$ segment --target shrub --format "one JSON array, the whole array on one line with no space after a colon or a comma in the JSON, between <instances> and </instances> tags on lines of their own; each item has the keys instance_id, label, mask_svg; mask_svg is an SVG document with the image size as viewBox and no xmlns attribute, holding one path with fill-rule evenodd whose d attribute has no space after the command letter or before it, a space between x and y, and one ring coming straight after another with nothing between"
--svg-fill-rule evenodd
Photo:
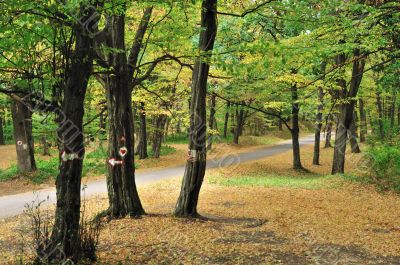
<instances>
[{"instance_id":1,"label":"shrub","mask_svg":"<svg viewBox=\"0 0 400 265\"><path fill-rule=\"evenodd\" d=\"M381 188L385 190L389 189L393 189L400 192L400 146L387 143L381 143L369 147L366 152L366 158L368 159L370 172L369 173L371 180Z\"/></svg>"}]
</instances>

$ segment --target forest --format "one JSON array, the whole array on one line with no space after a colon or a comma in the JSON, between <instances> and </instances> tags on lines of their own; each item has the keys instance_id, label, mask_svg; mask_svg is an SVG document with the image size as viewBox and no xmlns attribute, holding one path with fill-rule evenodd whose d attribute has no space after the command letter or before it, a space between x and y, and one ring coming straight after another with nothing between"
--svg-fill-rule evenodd
<instances>
[{"instance_id":1,"label":"forest","mask_svg":"<svg viewBox=\"0 0 400 265\"><path fill-rule=\"evenodd\" d=\"M400 2L396 0L282 0L0 0L0 264L400 264Z\"/></svg>"}]
</instances>

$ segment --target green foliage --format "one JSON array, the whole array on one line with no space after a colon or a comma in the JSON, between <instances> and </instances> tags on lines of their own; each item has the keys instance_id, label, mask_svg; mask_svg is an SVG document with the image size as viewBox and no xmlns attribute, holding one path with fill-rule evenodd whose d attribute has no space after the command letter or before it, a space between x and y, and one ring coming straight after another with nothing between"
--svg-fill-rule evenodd
<instances>
[{"instance_id":1,"label":"green foliage","mask_svg":"<svg viewBox=\"0 0 400 265\"><path fill-rule=\"evenodd\" d=\"M0 170L0 181L5 181L20 177L23 177L29 180L33 183L37 184L41 184L50 179L54 179L55 180L58 174L58 168L59 164L58 161L58 157L52 157L47 160L36 159L36 163L37 169L35 172L28 174L24 175L20 175L17 165L12 165L5 170Z\"/></svg>"},{"instance_id":2,"label":"green foliage","mask_svg":"<svg viewBox=\"0 0 400 265\"><path fill-rule=\"evenodd\" d=\"M366 151L366 158L368 159L370 168L369 169L369 175L372 181L377 184L379 188L384 190L393 189L400 193L400 145L391 145L387 143L380 143L370 146Z\"/></svg>"},{"instance_id":3,"label":"green foliage","mask_svg":"<svg viewBox=\"0 0 400 265\"><path fill-rule=\"evenodd\" d=\"M168 145L162 145L161 148L160 152L160 156L164 156L175 153L176 151L177 150L173 147ZM153 156L153 152L152 149L149 148L148 151L149 156Z\"/></svg>"}]
</instances>

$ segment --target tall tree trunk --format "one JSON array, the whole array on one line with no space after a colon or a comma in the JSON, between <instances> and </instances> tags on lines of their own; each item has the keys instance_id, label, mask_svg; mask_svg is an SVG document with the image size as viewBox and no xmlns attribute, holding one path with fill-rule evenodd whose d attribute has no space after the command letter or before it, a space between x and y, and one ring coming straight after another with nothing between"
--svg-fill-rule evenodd
<instances>
[{"instance_id":1,"label":"tall tree trunk","mask_svg":"<svg viewBox=\"0 0 400 265\"><path fill-rule=\"evenodd\" d=\"M244 118L244 112L243 108L239 108L238 104L236 107L236 116L235 114L236 120L236 127L234 133L234 138L233 140L235 144L239 144L239 138L241 135L243 130Z\"/></svg>"},{"instance_id":2,"label":"tall tree trunk","mask_svg":"<svg viewBox=\"0 0 400 265\"><path fill-rule=\"evenodd\" d=\"M46 136L43 135L41 138L41 141L43 149L43 156L50 156L49 146L49 142L47 141Z\"/></svg>"},{"instance_id":3,"label":"tall tree trunk","mask_svg":"<svg viewBox=\"0 0 400 265\"><path fill-rule=\"evenodd\" d=\"M1 115L0 118L0 145L5 145L4 131L3 126L4 126L3 123L3 119Z\"/></svg>"},{"instance_id":4,"label":"tall tree trunk","mask_svg":"<svg viewBox=\"0 0 400 265\"><path fill-rule=\"evenodd\" d=\"M378 117L379 135L381 140L383 141L385 137L384 126L384 118L382 102L381 98L381 94L382 93L378 92L376 94L376 101L378 113Z\"/></svg>"},{"instance_id":5,"label":"tall tree trunk","mask_svg":"<svg viewBox=\"0 0 400 265\"><path fill-rule=\"evenodd\" d=\"M339 99L342 101L338 107L339 112L337 116L338 118L335 140L334 154L332 166L332 174L344 173L345 163L345 155L346 149L347 133L353 121L353 116L355 103L356 103L354 98L357 96L358 91L363 75L365 63L365 57L361 54L359 49L354 49L353 56L355 59L353 63L352 76L349 91L346 88L346 82L343 78L338 80L338 84L341 89L338 93ZM337 55L337 65L342 65L345 63L346 59L344 54Z\"/></svg>"},{"instance_id":6,"label":"tall tree trunk","mask_svg":"<svg viewBox=\"0 0 400 265\"><path fill-rule=\"evenodd\" d=\"M17 100L12 100L11 109L12 113L13 125L13 133L16 146L17 158L17 164L19 172L23 174L35 171L36 169L36 165L34 155L34 143L32 133L32 112L28 108L26 104L29 104L29 102L23 103Z\"/></svg>"},{"instance_id":7,"label":"tall tree trunk","mask_svg":"<svg viewBox=\"0 0 400 265\"><path fill-rule=\"evenodd\" d=\"M322 88L318 88L318 100L319 98L318 111L316 117L315 137L314 145L314 149L313 164L316 165L320 165L320 141L321 135L323 108L324 104L323 101L324 93Z\"/></svg>"},{"instance_id":8,"label":"tall tree trunk","mask_svg":"<svg viewBox=\"0 0 400 265\"><path fill-rule=\"evenodd\" d=\"M397 118L398 122L397 123L400 128L400 105L398 108L397 114Z\"/></svg>"},{"instance_id":9,"label":"tall tree trunk","mask_svg":"<svg viewBox=\"0 0 400 265\"><path fill-rule=\"evenodd\" d=\"M107 107L109 115L109 148L108 152L109 158L107 180L109 203L109 214L114 217L137 216L144 214L144 210L140 201L135 182L134 152L133 133L134 129L131 94L131 86L126 55L123 51L111 54L111 64L116 73L108 77L107 88ZM110 18L110 27L112 48L125 51L125 19L124 15L115 15ZM113 158L115 163L111 162Z\"/></svg>"},{"instance_id":10,"label":"tall tree trunk","mask_svg":"<svg viewBox=\"0 0 400 265\"><path fill-rule=\"evenodd\" d=\"M236 126L235 123L236 119L235 116L236 110L235 105L232 104L231 106L230 119L231 119L230 126L230 133L234 135L235 130Z\"/></svg>"},{"instance_id":11,"label":"tall tree trunk","mask_svg":"<svg viewBox=\"0 0 400 265\"><path fill-rule=\"evenodd\" d=\"M58 113L59 120L58 137L60 141L63 154L60 164L60 171L56 181L57 199L55 215L55 221L51 236L51 246L45 251L51 255L50 260L55 263L65 258L69 258L76 263L80 258L81 253L80 248L79 228L81 197L81 179L83 160L85 151L84 144L83 126L84 108L84 100L87 88L88 80L92 71L93 61L91 56L93 49L93 41L82 25L78 24L74 26L74 33L76 41L75 45L75 49L71 57L71 64L69 70L66 74L66 82L64 92L64 98L62 108L62 113ZM82 18L85 22L94 15L94 11L90 8L88 14Z\"/></svg>"},{"instance_id":12,"label":"tall tree trunk","mask_svg":"<svg viewBox=\"0 0 400 265\"><path fill-rule=\"evenodd\" d=\"M155 130L153 134L153 141L152 145L153 155L154 158L158 158L160 157L161 147L164 135L165 126L168 118L168 116L164 114L159 114L155 119Z\"/></svg>"},{"instance_id":13,"label":"tall tree trunk","mask_svg":"<svg viewBox=\"0 0 400 265\"><path fill-rule=\"evenodd\" d=\"M209 130L213 130L214 129L216 124L215 123L216 104L216 96L213 94L210 99L210 108L209 125ZM208 141L207 150L211 150L212 148L213 136L211 133L208 137Z\"/></svg>"},{"instance_id":14,"label":"tall tree trunk","mask_svg":"<svg viewBox=\"0 0 400 265\"><path fill-rule=\"evenodd\" d=\"M300 106L298 102L298 90L296 85L293 85L291 89L292 109L292 127L290 131L291 131L292 139L293 161L293 168L297 170L302 169L303 169L303 167L301 163L300 146L299 141L299 116Z\"/></svg>"},{"instance_id":15,"label":"tall tree trunk","mask_svg":"<svg viewBox=\"0 0 400 265\"><path fill-rule=\"evenodd\" d=\"M180 195L177 202L175 212L175 216L186 217L195 217L198 215L197 210L197 206L199 195L205 172L206 166L206 104L207 82L210 66L207 59L199 57L196 61L192 78L192 90L190 114L190 123L189 158L187 162L182 184ZM203 56L209 59L212 55L208 52L213 50L215 39L217 32L217 0L203 0L202 4L201 27L206 30L201 31L200 36L199 47Z\"/></svg>"},{"instance_id":16,"label":"tall tree trunk","mask_svg":"<svg viewBox=\"0 0 400 265\"><path fill-rule=\"evenodd\" d=\"M364 101L361 99L359 99L359 103L360 121L360 141L361 143L365 142L367 133L367 117L366 112L364 108Z\"/></svg>"},{"instance_id":17,"label":"tall tree trunk","mask_svg":"<svg viewBox=\"0 0 400 265\"><path fill-rule=\"evenodd\" d=\"M139 159L145 159L148 157L147 148L147 124L146 119L145 106L143 102L141 102L139 108L139 142L137 148L137 153L139 157Z\"/></svg>"},{"instance_id":18,"label":"tall tree trunk","mask_svg":"<svg viewBox=\"0 0 400 265\"><path fill-rule=\"evenodd\" d=\"M328 148L332 147L331 143L332 129L333 125L331 115L329 115L327 122L327 124L325 130L326 131L325 138L325 144L324 148Z\"/></svg>"},{"instance_id":19,"label":"tall tree trunk","mask_svg":"<svg viewBox=\"0 0 400 265\"><path fill-rule=\"evenodd\" d=\"M391 123L390 124L391 130L393 130L395 123L395 119L396 103L397 93L396 89L398 88L393 87L391 102L390 115L390 119Z\"/></svg>"},{"instance_id":20,"label":"tall tree trunk","mask_svg":"<svg viewBox=\"0 0 400 265\"><path fill-rule=\"evenodd\" d=\"M230 108L230 101L227 101L226 106L226 110L224 124L224 128L223 137L226 138L227 138L228 124L229 120Z\"/></svg>"},{"instance_id":21,"label":"tall tree trunk","mask_svg":"<svg viewBox=\"0 0 400 265\"><path fill-rule=\"evenodd\" d=\"M351 148L352 153L360 153L361 151L358 144L357 137L358 133L357 135L358 125L357 126L358 121L358 118L357 111L354 111L353 117L353 121L351 124L348 137L350 142Z\"/></svg>"}]
</instances>

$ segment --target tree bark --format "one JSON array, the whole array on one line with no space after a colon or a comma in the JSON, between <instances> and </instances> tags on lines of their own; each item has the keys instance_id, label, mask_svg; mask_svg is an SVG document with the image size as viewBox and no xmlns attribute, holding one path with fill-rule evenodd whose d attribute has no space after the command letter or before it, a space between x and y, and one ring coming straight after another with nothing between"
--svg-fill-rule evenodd
<instances>
[{"instance_id":1,"label":"tree bark","mask_svg":"<svg viewBox=\"0 0 400 265\"><path fill-rule=\"evenodd\" d=\"M378 115L379 136L382 141L383 141L385 137L384 126L384 117L382 103L381 97L381 93L379 92L377 92L376 95L376 100Z\"/></svg>"},{"instance_id":2,"label":"tree bark","mask_svg":"<svg viewBox=\"0 0 400 265\"><path fill-rule=\"evenodd\" d=\"M357 139L357 134L358 124L357 126L358 120L358 116L356 111L354 111L353 117L353 121L351 124L348 137L350 142L351 148L352 153L361 153L360 147L359 147Z\"/></svg>"},{"instance_id":3,"label":"tree bark","mask_svg":"<svg viewBox=\"0 0 400 265\"><path fill-rule=\"evenodd\" d=\"M331 117L328 117L327 124L325 129L326 133L325 136L325 144L324 148L328 148L332 147L331 143L332 129L333 125L332 122Z\"/></svg>"},{"instance_id":4,"label":"tree bark","mask_svg":"<svg viewBox=\"0 0 400 265\"><path fill-rule=\"evenodd\" d=\"M338 120L337 124L335 141L334 154L332 166L332 174L344 173L345 163L345 155L346 149L347 133L353 121L353 116L355 103L356 103L354 98L357 96L358 91L363 75L365 63L365 57L361 54L359 49L354 49L353 56L355 59L353 63L352 76L349 91L346 88L346 81L342 78L338 80L338 84L341 89L338 93L338 97L341 102L338 107L339 112L337 116ZM344 54L339 54L336 59L337 65L342 65L345 63L346 59Z\"/></svg>"},{"instance_id":5,"label":"tree bark","mask_svg":"<svg viewBox=\"0 0 400 265\"><path fill-rule=\"evenodd\" d=\"M393 88L391 101L390 114L390 124L391 130L393 130L395 123L395 119L396 103L397 93L396 89L398 88Z\"/></svg>"},{"instance_id":6,"label":"tree bark","mask_svg":"<svg viewBox=\"0 0 400 265\"><path fill-rule=\"evenodd\" d=\"M145 106L143 102L141 102L139 108L139 142L137 148L137 153L139 157L139 159L145 159L148 157L147 148L147 124L146 119Z\"/></svg>"},{"instance_id":7,"label":"tree bark","mask_svg":"<svg viewBox=\"0 0 400 265\"><path fill-rule=\"evenodd\" d=\"M30 102L24 103L16 100L12 100L11 109L12 113L13 125L13 133L16 146L17 158L17 164L19 172L23 174L35 171L36 170L36 166L34 154L34 143L32 133L32 112L28 108L26 104Z\"/></svg>"},{"instance_id":8,"label":"tree bark","mask_svg":"<svg viewBox=\"0 0 400 265\"><path fill-rule=\"evenodd\" d=\"M3 128L4 124L3 126L3 119L1 115L0 118L0 145L5 145L4 131Z\"/></svg>"},{"instance_id":9,"label":"tree bark","mask_svg":"<svg viewBox=\"0 0 400 265\"><path fill-rule=\"evenodd\" d=\"M321 135L323 108L324 104L323 101L324 93L322 88L318 88L318 100L319 98L318 108L316 118L315 138L314 145L314 149L313 164L316 165L320 165L320 139Z\"/></svg>"},{"instance_id":10,"label":"tree bark","mask_svg":"<svg viewBox=\"0 0 400 265\"><path fill-rule=\"evenodd\" d=\"M164 114L159 114L155 119L155 130L153 134L153 141L152 145L153 155L154 158L158 158L160 157L161 147L163 139L165 128L166 123L168 118L168 116Z\"/></svg>"},{"instance_id":11,"label":"tree bark","mask_svg":"<svg viewBox=\"0 0 400 265\"><path fill-rule=\"evenodd\" d=\"M206 166L206 105L207 83L210 65L208 60L212 54L208 52L213 50L215 39L217 32L217 0L203 0L201 12L201 26L203 29L200 34L199 48L203 56L197 58L194 69L192 79L192 90L190 114L189 158L187 162L182 184L180 195L177 202L175 210L175 216L184 217L195 217L198 215L197 210L197 206L199 195L205 172Z\"/></svg>"},{"instance_id":12,"label":"tree bark","mask_svg":"<svg viewBox=\"0 0 400 265\"><path fill-rule=\"evenodd\" d=\"M367 133L367 117L366 112L364 108L364 101L361 99L359 99L359 103L360 121L360 141L361 143L365 142Z\"/></svg>"},{"instance_id":13,"label":"tree bark","mask_svg":"<svg viewBox=\"0 0 400 265\"><path fill-rule=\"evenodd\" d=\"M135 182L134 151L133 133L134 129L131 94L132 93L129 69L126 54L122 52L110 54L110 60L112 67L116 72L108 77L107 88L107 107L109 115L109 148L108 152L109 158L107 180L109 203L109 208L108 212L112 217L139 216L145 213L140 201ZM115 15L110 18L111 47L125 52L125 15ZM110 159L115 159L119 164L114 164L110 163ZM120 153L124 151L123 155Z\"/></svg>"},{"instance_id":14,"label":"tree bark","mask_svg":"<svg viewBox=\"0 0 400 265\"><path fill-rule=\"evenodd\" d=\"M49 144L45 136L44 135L41 137L41 141L43 149L43 156L50 156L49 148Z\"/></svg>"},{"instance_id":15,"label":"tree bark","mask_svg":"<svg viewBox=\"0 0 400 265\"><path fill-rule=\"evenodd\" d=\"M236 120L236 127L234 133L234 137L233 141L235 144L239 144L239 138L242 134L244 123L245 118L244 117L244 111L242 107L239 108L238 104L236 107L236 116L235 114Z\"/></svg>"},{"instance_id":16,"label":"tree bark","mask_svg":"<svg viewBox=\"0 0 400 265\"><path fill-rule=\"evenodd\" d=\"M69 69L66 73L66 79L64 93L64 98L62 108L62 113L57 113L60 118L59 122L58 135L61 144L62 152L66 154L67 159L61 159L60 166L60 172L56 179L57 201L55 215L55 221L51 236L51 245L47 252L51 255L50 260L54 263L59 262L65 258L70 258L73 262L77 262L80 258L81 252L80 248L79 227L81 199L81 179L83 160L85 151L84 144L83 128L84 106L84 100L87 88L88 80L92 71L93 61L92 56L93 52L93 41L87 33L82 25L75 24L73 28L75 39L75 49L71 57L71 64ZM89 9L88 14L82 18L86 21L94 15L93 10Z\"/></svg>"},{"instance_id":17,"label":"tree bark","mask_svg":"<svg viewBox=\"0 0 400 265\"><path fill-rule=\"evenodd\" d=\"M210 104L210 108L209 125L209 130L213 130L214 129L216 124L215 123L216 104L216 97L215 95L211 95ZM212 148L213 136L211 133L208 137L208 141L207 150L211 150Z\"/></svg>"},{"instance_id":18,"label":"tree bark","mask_svg":"<svg viewBox=\"0 0 400 265\"><path fill-rule=\"evenodd\" d=\"M299 141L299 115L300 107L298 101L298 92L297 85L293 85L291 88L292 110L292 127L290 131L291 131L292 138L293 160L293 168L296 170L303 169L303 167L301 163L300 146Z\"/></svg>"},{"instance_id":19,"label":"tree bark","mask_svg":"<svg viewBox=\"0 0 400 265\"><path fill-rule=\"evenodd\" d=\"M227 136L228 126L229 121L230 107L230 101L227 101L226 106L226 110L224 124L224 129L223 136L226 140Z\"/></svg>"}]
</instances>

